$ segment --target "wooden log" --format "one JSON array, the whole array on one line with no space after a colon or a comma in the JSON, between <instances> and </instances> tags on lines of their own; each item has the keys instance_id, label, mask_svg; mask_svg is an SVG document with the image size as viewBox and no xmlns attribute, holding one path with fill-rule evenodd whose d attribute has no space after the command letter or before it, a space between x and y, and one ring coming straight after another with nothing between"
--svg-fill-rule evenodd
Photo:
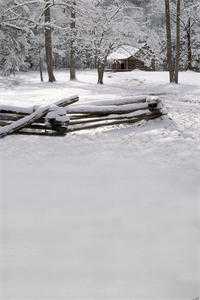
<instances>
[{"instance_id":1,"label":"wooden log","mask_svg":"<svg viewBox=\"0 0 200 300\"><path fill-rule=\"evenodd\" d=\"M62 99L54 103L55 106L61 107L65 107L74 103L78 102L79 100L79 99L78 95L75 95L64 99Z\"/></svg>"},{"instance_id":2,"label":"wooden log","mask_svg":"<svg viewBox=\"0 0 200 300\"><path fill-rule=\"evenodd\" d=\"M0 113L6 113L19 115L19 117L26 115L32 114L34 111L38 110L39 106L38 105L30 107L22 107L7 105L0 105ZM78 95L74 96L62 99L48 106L52 106L65 107L78 101L79 101L79 97L77 96Z\"/></svg>"},{"instance_id":3,"label":"wooden log","mask_svg":"<svg viewBox=\"0 0 200 300\"><path fill-rule=\"evenodd\" d=\"M133 111L137 111L139 109L144 109L144 110L148 108L151 112L158 108L158 104L160 105L159 99L150 96L147 103L145 103L125 105L101 106L77 106L66 108L62 108L66 110L63 114L63 115L67 113L66 112L70 113L70 118L73 119L80 119L86 116L91 118L101 116L105 116L111 114L118 114L129 113ZM21 114L19 115L15 113L0 113L0 119L5 120L12 120L14 121L19 119L23 116ZM42 119L37 121L39 122L43 122L46 120ZM52 109L55 110L57 106L52 106Z\"/></svg>"},{"instance_id":4,"label":"wooden log","mask_svg":"<svg viewBox=\"0 0 200 300\"><path fill-rule=\"evenodd\" d=\"M121 99L116 99L100 100L85 102L83 103L87 105L104 106L108 106L113 105L117 106L130 104L139 103L145 103L148 96L146 95L138 95L140 96L135 96L125 97Z\"/></svg>"},{"instance_id":5,"label":"wooden log","mask_svg":"<svg viewBox=\"0 0 200 300\"><path fill-rule=\"evenodd\" d=\"M33 123L29 125L28 125L24 128L23 129L23 133L25 129L38 130L48 131L52 131L56 132L60 134L62 133L62 134L66 132L67 128L67 126L63 125L59 126L59 129L58 126L54 127L50 124L44 123ZM11 124L14 122L5 121L1 121L0 119L0 126L6 126ZM20 130L21 132L21 129Z\"/></svg>"},{"instance_id":6,"label":"wooden log","mask_svg":"<svg viewBox=\"0 0 200 300\"><path fill-rule=\"evenodd\" d=\"M142 120L148 120L160 117L163 113L152 113L148 112L147 114L140 115L130 118L122 118L118 119L119 115L116 119L109 119L99 118L96 120L92 119L90 123L90 119L86 119L87 122L83 123L79 123L71 124L67 127L61 129L60 131L54 130L49 126L46 124L41 124L33 123L22 129L16 132L17 133L23 134L27 134L52 135L63 135L69 132L92 129L100 127L107 126L125 124L130 124L141 121Z\"/></svg>"},{"instance_id":7,"label":"wooden log","mask_svg":"<svg viewBox=\"0 0 200 300\"><path fill-rule=\"evenodd\" d=\"M9 124L13 121L15 121L19 120L26 115L22 115L7 113L0 113L0 126L4 126ZM45 122L45 117L43 117L35 121L35 123L39 123L44 124Z\"/></svg>"},{"instance_id":8,"label":"wooden log","mask_svg":"<svg viewBox=\"0 0 200 300\"><path fill-rule=\"evenodd\" d=\"M41 118L37 120L34 121L36 122L29 124L31 125L26 125L26 128L36 129L47 130L52 130L56 132L60 135L65 133L68 125L69 123L69 117L66 115L62 115L61 108L54 111L53 112L52 107L50 107L49 110L51 112L47 113L46 117L42 119L43 121L44 122L40 123ZM5 126L9 125L14 122L10 120L0 120L0 126ZM18 117L17 120L20 120L19 116L15 115Z\"/></svg>"},{"instance_id":9,"label":"wooden log","mask_svg":"<svg viewBox=\"0 0 200 300\"><path fill-rule=\"evenodd\" d=\"M65 135L67 131L68 125L53 126L50 124L51 125L45 124L40 124L34 123L30 125L24 128L23 127L23 132L25 132L27 128L29 131L29 128L31 132L34 132L34 129L36 132L40 132L41 130L45 132L53 132L55 136L56 135Z\"/></svg>"},{"instance_id":10,"label":"wooden log","mask_svg":"<svg viewBox=\"0 0 200 300\"><path fill-rule=\"evenodd\" d=\"M149 96L146 98L146 102L148 105L148 107L150 111L154 111L157 110L157 111L162 109L162 104L160 99L156 96Z\"/></svg>"},{"instance_id":11,"label":"wooden log","mask_svg":"<svg viewBox=\"0 0 200 300\"><path fill-rule=\"evenodd\" d=\"M5 126L10 124L12 122L10 121L0 120L0 126Z\"/></svg>"},{"instance_id":12,"label":"wooden log","mask_svg":"<svg viewBox=\"0 0 200 300\"><path fill-rule=\"evenodd\" d=\"M132 113L116 115L118 114L116 114L105 116L91 117L93 116L83 116L79 119L73 119L67 120L67 124L63 124L66 125L73 125L91 123L105 121L109 120L126 119L131 119L137 117L144 117L149 115L152 113L148 110L140 110ZM48 122L44 123L36 123L36 122L27 127L39 129L52 129L52 125L48 124ZM4 126L9 124L12 122L8 121L1 121L0 119L0 126Z\"/></svg>"},{"instance_id":13,"label":"wooden log","mask_svg":"<svg viewBox=\"0 0 200 300\"><path fill-rule=\"evenodd\" d=\"M42 107L37 110L31 114L22 118L19 120L15 121L8 125L0 128L0 138L2 138L9 134L11 134L18 131L23 128L30 125L36 121L38 119L46 115L46 114L49 110L50 107L48 106L44 107Z\"/></svg>"},{"instance_id":14,"label":"wooden log","mask_svg":"<svg viewBox=\"0 0 200 300\"><path fill-rule=\"evenodd\" d=\"M109 120L93 123L82 124L76 125L72 125L68 127L67 132L71 132L83 130L94 129L96 128L110 126L124 124L132 124L138 122L142 120L149 120L157 118L161 116L163 114L159 113L153 113L151 114L139 117L135 117L131 119L125 119L113 120Z\"/></svg>"},{"instance_id":15,"label":"wooden log","mask_svg":"<svg viewBox=\"0 0 200 300\"><path fill-rule=\"evenodd\" d=\"M16 121L23 117L23 115L16 114L12 113L6 113L8 112L2 113L4 112L0 113L0 120L11 121Z\"/></svg>"},{"instance_id":16,"label":"wooden log","mask_svg":"<svg viewBox=\"0 0 200 300\"><path fill-rule=\"evenodd\" d=\"M25 115L25 117L21 114L28 114L28 110L30 113L30 108L21 108L11 107L11 109L6 112L0 112L0 126L5 126L0 129L0 137L2 137L13 132L26 131L26 129L33 131L35 130L52 131L58 134L64 134L73 131L120 124L133 123L143 119L147 120L158 117L162 115L162 105L160 100L156 97L147 97L147 102L134 103L121 105L91 106L84 106L64 107L58 108L58 106L47 106L42 108L36 107L32 107L33 111L30 115ZM63 106L72 101L79 101L71 98L66 101L62 100ZM66 113L70 113L70 119L66 114ZM56 104L62 105L61 102ZM68 129L68 124L70 124Z\"/></svg>"},{"instance_id":17,"label":"wooden log","mask_svg":"<svg viewBox=\"0 0 200 300\"><path fill-rule=\"evenodd\" d=\"M68 126L68 124L71 125L82 124L94 122L110 120L123 119L130 119L138 116L140 117L151 114L152 113L148 110L140 110L132 113L125 114L121 114L117 115L118 114L113 114L106 116L99 116L95 117L89 116L83 116L79 119L69 119L68 118L66 115L64 117L68 119L63 119L65 124L66 121ZM39 128L44 129L42 128L46 128L48 129L52 127L48 123L51 119L51 111L50 114L49 112L45 118L45 119L49 119L48 122L42 123L34 123L30 125L30 127ZM11 121L0 120L0 126L2 126L7 125L11 123ZM52 119L55 120L55 118Z\"/></svg>"},{"instance_id":18,"label":"wooden log","mask_svg":"<svg viewBox=\"0 0 200 300\"><path fill-rule=\"evenodd\" d=\"M148 97L146 103L142 101L141 103L134 102L135 100L128 99L127 101L121 100L116 102L115 100L101 101L101 104L104 103L105 105L100 105L99 101L93 102L97 105L88 105L76 106L66 109L66 112L76 114L95 114L100 115L98 114L117 113L126 113L141 109L151 108L155 108L159 102L159 98L150 96L152 97ZM22 107L2 105L0 107L0 113L7 113L8 120L12 113L17 116L13 116L13 121L17 119L18 114L20 118L22 114L23 115L31 114L40 107L38 106L28 107ZM51 105L54 106L65 107L78 101L79 100L78 96L72 97L60 100Z\"/></svg>"},{"instance_id":19,"label":"wooden log","mask_svg":"<svg viewBox=\"0 0 200 300\"><path fill-rule=\"evenodd\" d=\"M68 114L67 116L64 108L60 108L56 106L56 109L54 110L50 109L52 110L45 116L45 124L50 125L54 131L55 129L59 134L63 134L65 133L68 126L70 120Z\"/></svg>"},{"instance_id":20,"label":"wooden log","mask_svg":"<svg viewBox=\"0 0 200 300\"><path fill-rule=\"evenodd\" d=\"M59 134L58 132L51 129L52 130L46 129L44 130L32 128L24 128L22 129L15 133L15 134L24 135L31 135L48 136L63 136L63 134Z\"/></svg>"},{"instance_id":21,"label":"wooden log","mask_svg":"<svg viewBox=\"0 0 200 300\"><path fill-rule=\"evenodd\" d=\"M22 115L15 114L9 113L0 113L0 120L3 121L11 122L12 121L16 121L22 118L24 116ZM44 117L39 119L35 122L40 123L44 123L46 121L46 117L45 119ZM57 111L57 107L55 106L53 107L51 107L50 110ZM64 110L64 114L61 115L58 113L59 116L65 116L66 119L67 116ZM58 110L59 112L59 109ZM64 118L63 119L64 121Z\"/></svg>"},{"instance_id":22,"label":"wooden log","mask_svg":"<svg viewBox=\"0 0 200 300\"><path fill-rule=\"evenodd\" d=\"M139 110L134 112L126 114L118 114L120 115L115 114L111 114L107 116L96 116L98 117L87 116L77 119L71 119L70 117L70 121L69 124L71 125L82 124L94 122L110 120L123 119L130 119L138 116L142 116L146 115L151 114L149 110Z\"/></svg>"},{"instance_id":23,"label":"wooden log","mask_svg":"<svg viewBox=\"0 0 200 300\"><path fill-rule=\"evenodd\" d=\"M0 105L0 113L7 113L11 114L13 113L19 115L19 117L26 115L28 115L34 112L33 107L22 107L6 105Z\"/></svg>"},{"instance_id":24,"label":"wooden log","mask_svg":"<svg viewBox=\"0 0 200 300\"><path fill-rule=\"evenodd\" d=\"M118 114L130 113L139 110L144 110L148 109L148 104L146 103L141 103L139 104L133 104L118 106L78 106L70 107L66 108L66 113L71 114L84 114L99 115Z\"/></svg>"}]
</instances>

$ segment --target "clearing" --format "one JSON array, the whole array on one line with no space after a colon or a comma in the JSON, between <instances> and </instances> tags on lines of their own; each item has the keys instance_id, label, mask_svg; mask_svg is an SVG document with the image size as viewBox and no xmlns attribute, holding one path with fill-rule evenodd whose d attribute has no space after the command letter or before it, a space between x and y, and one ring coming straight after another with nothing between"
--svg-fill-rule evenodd
<instances>
[{"instance_id":1,"label":"clearing","mask_svg":"<svg viewBox=\"0 0 200 300\"><path fill-rule=\"evenodd\" d=\"M135 71L127 73L105 73L105 86L96 86L96 71L84 71L78 73L78 81L69 82L67 72L58 72L56 84L40 83L38 73L21 73L14 77L0 79L0 104L10 104L24 106L35 104L46 104L77 93L83 103L93 100L116 99L127 96L143 94L159 94L168 110L168 117L130 126L122 126L79 132L62 137L26 136L14 135L1 140L0 155L1 172L0 177L0 216L1 224L0 275L2 283L2 300L58 300L63 299L72 300L148 300L191 300L200 295L200 259L199 255L200 215L200 74L191 72L180 73L180 85L169 85L167 72L147 72Z\"/></svg>"}]
</instances>

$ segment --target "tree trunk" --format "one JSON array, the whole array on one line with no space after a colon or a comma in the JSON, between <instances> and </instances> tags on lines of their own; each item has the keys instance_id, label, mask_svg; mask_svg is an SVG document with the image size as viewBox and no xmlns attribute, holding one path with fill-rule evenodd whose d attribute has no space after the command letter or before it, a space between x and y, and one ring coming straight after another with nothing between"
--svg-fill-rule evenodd
<instances>
[{"instance_id":1,"label":"tree trunk","mask_svg":"<svg viewBox=\"0 0 200 300\"><path fill-rule=\"evenodd\" d=\"M90 105L86 106L82 105L78 106L79 105L66 108L66 113L69 114L79 114L77 115L83 114L99 116L104 116L108 114L120 114L129 113L137 111L140 111L148 109L150 110L156 109L159 103L155 102L154 105L154 108L152 108L153 105L150 103L142 103L126 105L117 106L113 105L107 106L95 106Z\"/></svg>"},{"instance_id":2,"label":"tree trunk","mask_svg":"<svg viewBox=\"0 0 200 300\"><path fill-rule=\"evenodd\" d=\"M103 80L105 67L104 63L100 62L98 64L98 82L97 83L99 84L103 84Z\"/></svg>"},{"instance_id":3,"label":"tree trunk","mask_svg":"<svg viewBox=\"0 0 200 300\"><path fill-rule=\"evenodd\" d=\"M170 2L169 0L165 0L165 15L166 29L166 33L167 51L167 62L169 71L170 83L174 82L175 81L174 70L173 57L172 46L172 42L171 25L171 21L170 6Z\"/></svg>"},{"instance_id":4,"label":"tree trunk","mask_svg":"<svg viewBox=\"0 0 200 300\"><path fill-rule=\"evenodd\" d=\"M43 61L41 52L41 48L40 46L39 53L39 66L40 78L41 82L45 81L43 79Z\"/></svg>"},{"instance_id":5,"label":"tree trunk","mask_svg":"<svg viewBox=\"0 0 200 300\"><path fill-rule=\"evenodd\" d=\"M187 32L187 61L188 59L187 66L187 70L192 70L192 53L191 38L191 19L190 17L188 21Z\"/></svg>"},{"instance_id":6,"label":"tree trunk","mask_svg":"<svg viewBox=\"0 0 200 300\"><path fill-rule=\"evenodd\" d=\"M42 64L42 60L40 57L39 67L40 75L40 79L42 83L44 81L43 76L43 69Z\"/></svg>"},{"instance_id":7,"label":"tree trunk","mask_svg":"<svg viewBox=\"0 0 200 300\"><path fill-rule=\"evenodd\" d=\"M175 83L179 84L178 83L179 68L180 58L180 25L181 9L181 0L177 0L177 10L176 15L177 13L176 22L176 53L175 70Z\"/></svg>"},{"instance_id":8,"label":"tree trunk","mask_svg":"<svg viewBox=\"0 0 200 300\"><path fill-rule=\"evenodd\" d=\"M100 84L103 84L103 80L105 68L107 60L107 55L109 54L105 54L105 55L104 59L99 58L97 61L97 65L98 77L98 82L96 83Z\"/></svg>"},{"instance_id":9,"label":"tree trunk","mask_svg":"<svg viewBox=\"0 0 200 300\"><path fill-rule=\"evenodd\" d=\"M71 6L71 20L70 24L71 32L70 49L70 80L76 80L76 68L75 51L75 44L74 46L75 38L75 33L76 23L75 18L76 20L76 14L75 10L76 2L77 1L73 0Z\"/></svg>"},{"instance_id":10,"label":"tree trunk","mask_svg":"<svg viewBox=\"0 0 200 300\"><path fill-rule=\"evenodd\" d=\"M45 46L46 56L47 68L49 80L49 82L53 82L56 80L53 72L54 64L53 59L52 40L52 31L50 23L51 21L51 14L48 0L44 0L46 1L45 12L44 11L45 22Z\"/></svg>"}]
</instances>

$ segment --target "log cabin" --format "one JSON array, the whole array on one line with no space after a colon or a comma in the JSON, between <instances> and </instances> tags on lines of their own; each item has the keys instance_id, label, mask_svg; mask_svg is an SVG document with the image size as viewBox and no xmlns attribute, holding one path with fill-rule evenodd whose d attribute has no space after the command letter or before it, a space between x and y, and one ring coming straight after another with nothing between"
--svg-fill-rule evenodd
<instances>
[{"instance_id":1,"label":"log cabin","mask_svg":"<svg viewBox=\"0 0 200 300\"><path fill-rule=\"evenodd\" d=\"M133 47L128 45L124 45L118 48L109 55L107 61L108 62L107 69L116 72L131 71L136 69L148 71L155 71L155 57L152 50L151 50L149 46L145 45L144 45L140 48Z\"/></svg>"}]
</instances>

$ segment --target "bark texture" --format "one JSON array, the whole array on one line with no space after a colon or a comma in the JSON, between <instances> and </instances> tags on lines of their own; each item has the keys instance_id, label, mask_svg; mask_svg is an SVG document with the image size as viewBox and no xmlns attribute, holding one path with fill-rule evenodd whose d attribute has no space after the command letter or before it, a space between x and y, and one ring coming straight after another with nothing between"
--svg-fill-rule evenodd
<instances>
[{"instance_id":1,"label":"bark texture","mask_svg":"<svg viewBox=\"0 0 200 300\"><path fill-rule=\"evenodd\" d=\"M170 0L165 0L165 16L166 28L166 32L167 50L167 62L169 71L170 83L174 82L175 81L174 70L173 58L172 43L171 23L170 3Z\"/></svg>"},{"instance_id":2,"label":"bark texture","mask_svg":"<svg viewBox=\"0 0 200 300\"><path fill-rule=\"evenodd\" d=\"M70 49L70 80L75 80L76 78L76 68L75 51L75 40L76 18L76 13L75 9L76 5L76 1L74 0L73 0L71 6L71 20L70 24L71 32Z\"/></svg>"},{"instance_id":3,"label":"bark texture","mask_svg":"<svg viewBox=\"0 0 200 300\"><path fill-rule=\"evenodd\" d=\"M44 13L45 23L45 46L46 56L47 68L49 80L49 82L53 82L56 80L54 74L53 70L54 68L54 63L52 45L52 30L50 25L51 19L51 13L48 0L45 0L46 4Z\"/></svg>"},{"instance_id":4,"label":"bark texture","mask_svg":"<svg viewBox=\"0 0 200 300\"><path fill-rule=\"evenodd\" d=\"M175 83L178 83L179 68L180 56L180 25L181 9L181 0L177 0L177 8L176 15L177 13L176 20L176 53L175 70Z\"/></svg>"},{"instance_id":5,"label":"bark texture","mask_svg":"<svg viewBox=\"0 0 200 300\"><path fill-rule=\"evenodd\" d=\"M188 70L192 70L192 52L191 37L191 18L189 18L187 28L187 61L188 59L187 68Z\"/></svg>"},{"instance_id":6,"label":"bark texture","mask_svg":"<svg viewBox=\"0 0 200 300\"><path fill-rule=\"evenodd\" d=\"M105 67L104 63L100 62L98 64L98 82L97 83L99 84L103 84L103 80Z\"/></svg>"}]
</instances>

